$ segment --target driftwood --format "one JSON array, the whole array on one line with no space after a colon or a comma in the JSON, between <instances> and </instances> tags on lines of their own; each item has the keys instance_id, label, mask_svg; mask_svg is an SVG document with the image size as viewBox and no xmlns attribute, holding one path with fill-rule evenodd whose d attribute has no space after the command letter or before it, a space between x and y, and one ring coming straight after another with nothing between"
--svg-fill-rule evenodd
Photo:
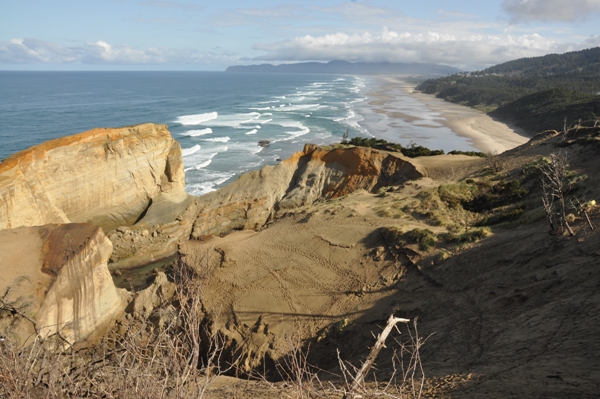
<instances>
[{"instance_id":1,"label":"driftwood","mask_svg":"<svg viewBox=\"0 0 600 399\"><path fill-rule=\"evenodd\" d=\"M355 376L352 378L353 380L344 396L344 399L352 399L362 397L356 392L363 386L365 377L367 376L370 369L375 361L378 354L383 347L385 347L385 340L398 322L407 323L411 321L408 319L394 317L392 313L389 318L386 326L378 336L376 343L372 348L368 356Z\"/></svg>"}]
</instances>

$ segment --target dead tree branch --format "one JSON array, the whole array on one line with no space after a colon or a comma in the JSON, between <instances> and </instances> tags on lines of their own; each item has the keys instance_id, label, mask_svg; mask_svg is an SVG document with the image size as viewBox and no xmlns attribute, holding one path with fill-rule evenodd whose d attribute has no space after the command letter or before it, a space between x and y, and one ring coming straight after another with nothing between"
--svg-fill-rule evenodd
<instances>
[{"instance_id":1,"label":"dead tree branch","mask_svg":"<svg viewBox=\"0 0 600 399\"><path fill-rule=\"evenodd\" d=\"M560 151L549 155L549 163L539 166L543 191L542 199L546 212L553 214L553 204L555 199L558 203L559 207L558 212L560 224L560 229L558 229L558 234L565 227L571 237L575 235L566 218L566 207L565 196L570 188L567 177L567 172L568 158L566 153ZM552 223L552 218L549 217L552 231L554 231L554 227Z\"/></svg>"},{"instance_id":2,"label":"dead tree branch","mask_svg":"<svg viewBox=\"0 0 600 399\"><path fill-rule=\"evenodd\" d=\"M352 377L353 382L348 388L348 390L344 396L344 399L353 399L360 396L357 392L364 384L364 380L368 373L381 349L385 346L385 341L388 336L396 325L398 322L407 323L411 321L408 319L394 317L392 313L388 319L386 327L383 330L379 335L376 342L364 363L354 377Z\"/></svg>"}]
</instances>

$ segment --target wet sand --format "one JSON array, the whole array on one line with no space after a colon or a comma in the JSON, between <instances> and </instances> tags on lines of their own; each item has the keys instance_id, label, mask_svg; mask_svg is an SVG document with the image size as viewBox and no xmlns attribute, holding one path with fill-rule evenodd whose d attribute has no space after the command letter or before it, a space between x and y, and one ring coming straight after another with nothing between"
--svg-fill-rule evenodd
<instances>
[{"instance_id":1,"label":"wet sand","mask_svg":"<svg viewBox=\"0 0 600 399\"><path fill-rule=\"evenodd\" d=\"M522 130L497 121L482 112L472 108L451 103L424 93L413 93L415 85L404 81L401 77L389 76L379 76L380 85L367 94L369 98L368 104L373 114L371 125L367 119L364 124L370 132L389 140L395 139L400 142L408 138L416 143L433 148L441 147L445 150L460 149L464 150L466 146L485 152L503 152L527 142L530 138Z\"/></svg>"}]
</instances>

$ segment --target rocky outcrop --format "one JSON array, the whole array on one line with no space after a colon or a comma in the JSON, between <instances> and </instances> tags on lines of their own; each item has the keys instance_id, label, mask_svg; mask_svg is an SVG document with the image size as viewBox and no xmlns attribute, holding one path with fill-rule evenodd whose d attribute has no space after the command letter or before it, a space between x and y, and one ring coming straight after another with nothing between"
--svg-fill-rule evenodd
<instances>
[{"instance_id":1,"label":"rocky outcrop","mask_svg":"<svg viewBox=\"0 0 600 399\"><path fill-rule=\"evenodd\" d=\"M137 317L143 319L149 318L154 309L167 302L172 298L176 290L176 284L168 281L167 277L164 272L159 272L150 286L137 293L132 305L132 313Z\"/></svg>"},{"instance_id":2,"label":"rocky outcrop","mask_svg":"<svg viewBox=\"0 0 600 399\"><path fill-rule=\"evenodd\" d=\"M109 263L109 270L133 268L169 257L177 252L178 246L189 238L192 230L193 221L198 209L198 199L190 201L185 211L171 221L153 224L148 215L134 226L122 226L108 233L109 238L113 244L113 251Z\"/></svg>"},{"instance_id":3,"label":"rocky outcrop","mask_svg":"<svg viewBox=\"0 0 600 399\"><path fill-rule=\"evenodd\" d=\"M59 332L63 338L72 344L99 333L124 310L128 296L127 292L116 288L108 271L107 262L112 251L112 245L99 227L85 224L74 224L60 225L53 224L37 227L25 227L0 231L0 294L0 334L16 336L22 344L37 334L43 338Z\"/></svg>"},{"instance_id":4,"label":"rocky outcrop","mask_svg":"<svg viewBox=\"0 0 600 399\"><path fill-rule=\"evenodd\" d=\"M340 197L361 189L372 191L384 186L401 184L406 181L421 178L422 174L406 159L398 155L361 147L325 149L307 143L304 149L276 166L267 166L260 170L244 174L236 181L221 189L203 196L199 200L199 210L193 226L192 237L199 238L204 235L217 234L233 230L250 229L258 229L269 220L291 209L311 204L320 199L331 199Z\"/></svg>"},{"instance_id":5,"label":"rocky outcrop","mask_svg":"<svg viewBox=\"0 0 600 399\"><path fill-rule=\"evenodd\" d=\"M106 232L122 225L131 225L145 218L151 223L171 221L187 207L188 197L185 191L185 183L180 144L172 138L165 125L144 124L131 127L98 129L49 141L13 155L0 162L0 229L7 229L23 226L37 226L53 223L89 223L103 227Z\"/></svg>"}]
</instances>

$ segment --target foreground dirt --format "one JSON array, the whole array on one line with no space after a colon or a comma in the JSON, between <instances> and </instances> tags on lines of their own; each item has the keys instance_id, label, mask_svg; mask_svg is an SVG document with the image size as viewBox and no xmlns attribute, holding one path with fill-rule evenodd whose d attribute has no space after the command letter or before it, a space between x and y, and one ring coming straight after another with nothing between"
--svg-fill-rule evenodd
<instances>
[{"instance_id":1,"label":"foreground dirt","mask_svg":"<svg viewBox=\"0 0 600 399\"><path fill-rule=\"evenodd\" d=\"M221 328L240 331L245 328L265 335L255 348L267 342L272 357L284 352L286 339L299 335L302 347L309 352L309 362L323 370L322 379L340 380L337 349L342 358L357 366L364 359L378 332L390 314L418 320L419 335L428 338L420 353L427 378L424 397L491 398L520 397L597 397L600 387L600 339L596 336L600 326L600 233L591 230L583 217L573 222L575 237L549 235L541 204L516 222L491 229L492 235L475 244L445 246L443 254L435 250L424 251L412 245L402 257L390 247L381 231L391 225L405 231L424 226L439 234L445 229L402 209L419 198L419 192L445 181L456 181L478 173L468 166L442 173L436 164L420 160L440 181L427 178L378 194L358 192L342 198L299 209L275 221L259 232L238 231L221 238L190 242L181 249L190 258L201 259L210 276L202 294L208 312L212 312ZM598 146L569 146L572 170L586 175L586 199L598 198ZM529 160L557 150L550 139L519 148L505 155L506 174L515 176ZM392 353L398 346L391 342L378 358L375 371L380 381L393 373ZM233 381L211 388L215 397L220 397L235 385ZM600 225L598 206L589 213L593 224ZM236 393L237 398L255 394Z\"/></svg>"}]
</instances>

